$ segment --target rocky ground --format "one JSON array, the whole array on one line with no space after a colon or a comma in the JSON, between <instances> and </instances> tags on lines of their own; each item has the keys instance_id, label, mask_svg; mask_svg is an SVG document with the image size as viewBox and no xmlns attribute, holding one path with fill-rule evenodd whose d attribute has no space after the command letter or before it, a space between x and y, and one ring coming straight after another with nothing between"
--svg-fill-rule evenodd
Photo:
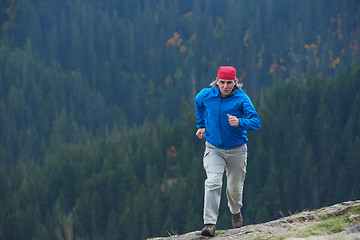
<instances>
[{"instance_id":1,"label":"rocky ground","mask_svg":"<svg viewBox=\"0 0 360 240\"><path fill-rule=\"evenodd\" d=\"M266 240L270 239L275 240L279 240L283 239L292 240L304 239L309 240L360 240L360 215L351 213L350 210L354 208L360 209L360 200L345 202L313 211L306 211L266 223L244 226L238 229L222 230L217 230L215 237L207 237L201 236L200 231L191 232L182 235L178 235L162 238L152 238L147 240L203 240L207 239L216 240ZM308 229L318 226L318 224L323 222L327 219L340 215L346 217L346 226L336 233L327 235L316 235L303 238L298 237L300 232L309 231Z\"/></svg>"}]
</instances>

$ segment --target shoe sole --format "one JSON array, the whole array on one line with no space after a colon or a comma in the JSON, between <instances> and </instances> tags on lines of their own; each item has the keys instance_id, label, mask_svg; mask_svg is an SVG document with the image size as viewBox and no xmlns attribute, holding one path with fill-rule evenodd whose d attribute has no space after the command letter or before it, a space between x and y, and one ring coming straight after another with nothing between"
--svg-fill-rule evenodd
<instances>
[{"instance_id":1,"label":"shoe sole","mask_svg":"<svg viewBox=\"0 0 360 240\"><path fill-rule=\"evenodd\" d=\"M201 234L203 236L207 236L214 237L215 234L211 234L211 232L207 231L202 231Z\"/></svg>"}]
</instances>

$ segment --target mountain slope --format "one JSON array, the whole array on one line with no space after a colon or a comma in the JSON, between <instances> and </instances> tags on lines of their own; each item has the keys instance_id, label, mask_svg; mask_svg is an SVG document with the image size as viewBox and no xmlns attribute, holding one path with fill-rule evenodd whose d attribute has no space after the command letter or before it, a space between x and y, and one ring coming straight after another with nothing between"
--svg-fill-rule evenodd
<instances>
[{"instance_id":1,"label":"mountain slope","mask_svg":"<svg viewBox=\"0 0 360 240\"><path fill-rule=\"evenodd\" d=\"M201 236L199 231L191 232L183 235L179 235L162 238L153 238L148 240L194 240L199 239L228 240L279 239L306 239L310 240L331 239L360 239L360 200L355 201L350 201L337 204L327 207L310 211L305 211L298 213L272 221L260 224L248 225L238 229L222 230L216 231L215 237L211 238Z\"/></svg>"}]
</instances>

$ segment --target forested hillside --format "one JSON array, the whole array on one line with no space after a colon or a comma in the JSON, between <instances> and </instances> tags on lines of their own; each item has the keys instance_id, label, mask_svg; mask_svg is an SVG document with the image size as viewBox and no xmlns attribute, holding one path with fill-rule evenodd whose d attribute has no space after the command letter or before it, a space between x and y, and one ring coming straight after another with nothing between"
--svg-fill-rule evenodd
<instances>
[{"instance_id":1,"label":"forested hillside","mask_svg":"<svg viewBox=\"0 0 360 240\"><path fill-rule=\"evenodd\" d=\"M249 155L244 197L245 224L266 221L304 208L316 208L338 202L360 198L359 174L360 164L360 2L356 0L298 1L284 0L248 1L243 0L209 1L121 0L54 1L36 0L0 0L0 239L141 239L196 230L202 227L203 185L205 174L202 167L203 142L196 138L193 99L196 93L214 79L219 65L231 65L235 67L262 120L262 130L249 133ZM217 228L229 228L231 224L224 196Z\"/></svg>"}]
</instances>

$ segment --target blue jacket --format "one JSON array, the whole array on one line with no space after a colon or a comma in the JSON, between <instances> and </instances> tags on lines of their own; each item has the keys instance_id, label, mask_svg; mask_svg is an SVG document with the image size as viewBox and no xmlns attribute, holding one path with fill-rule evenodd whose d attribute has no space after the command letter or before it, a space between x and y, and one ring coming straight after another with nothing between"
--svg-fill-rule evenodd
<instances>
[{"instance_id":1,"label":"blue jacket","mask_svg":"<svg viewBox=\"0 0 360 240\"><path fill-rule=\"evenodd\" d=\"M246 135L246 130L258 130L261 126L261 120L256 111L251 101L247 95L242 89L238 89L227 97L222 99L220 93L218 86L214 86L211 88L205 88L200 91L195 98L195 105L197 124L197 128L206 128L206 130L204 138L211 144L218 148L225 149L230 149L240 147L249 141ZM239 119L239 127L230 126L228 119L227 114L235 116Z\"/></svg>"}]
</instances>

